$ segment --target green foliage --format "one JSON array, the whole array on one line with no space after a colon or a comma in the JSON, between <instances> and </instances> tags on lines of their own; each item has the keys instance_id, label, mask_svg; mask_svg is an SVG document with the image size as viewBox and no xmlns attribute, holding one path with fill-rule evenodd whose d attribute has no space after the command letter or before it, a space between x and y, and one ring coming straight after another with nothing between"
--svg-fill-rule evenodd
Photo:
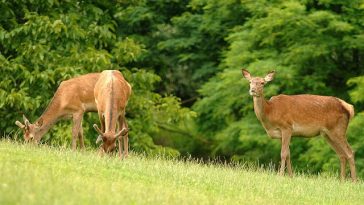
<instances>
[{"instance_id":1,"label":"green foliage","mask_svg":"<svg viewBox=\"0 0 364 205\"><path fill-rule=\"evenodd\" d=\"M363 96L364 90L364 76L358 76L360 77L356 77L349 79L348 84L352 86L356 86L350 92L351 99L355 102L363 102L364 100L364 94Z\"/></svg>"},{"instance_id":2,"label":"green foliage","mask_svg":"<svg viewBox=\"0 0 364 205\"><path fill-rule=\"evenodd\" d=\"M216 74L222 51L226 50L227 44L224 38L228 35L228 31L235 25L244 21L245 11L243 4L236 0L220 1L216 0L206 1L198 1L189 1L187 10L179 16L176 16L171 19L171 27L163 27L162 40L158 43L157 47L160 51L161 55L169 61L164 61L163 70L169 82L166 86L167 92L173 92L185 99L189 100L188 103L195 101L197 96L196 91L207 79Z\"/></svg>"}]
</instances>

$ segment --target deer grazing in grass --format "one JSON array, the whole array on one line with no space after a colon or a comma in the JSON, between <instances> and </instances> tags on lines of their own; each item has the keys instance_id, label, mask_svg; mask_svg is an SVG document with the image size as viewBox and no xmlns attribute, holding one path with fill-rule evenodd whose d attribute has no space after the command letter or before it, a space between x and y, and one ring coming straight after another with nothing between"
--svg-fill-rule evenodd
<instances>
[{"instance_id":1,"label":"deer grazing in grass","mask_svg":"<svg viewBox=\"0 0 364 205\"><path fill-rule=\"evenodd\" d=\"M97 140L97 142L103 140L100 151L103 152L111 152L116 146L116 139L118 139L119 145L119 157L122 158L122 139L124 139L124 157L127 157L128 153L128 127L125 116L125 109L129 98L131 94L131 87L120 72L116 70L106 70L102 72L100 77L95 86L94 91L95 100L97 105L98 114L101 125L101 131L95 123L94 128L100 135ZM117 133L117 123L119 131Z\"/></svg>"},{"instance_id":2,"label":"deer grazing in grass","mask_svg":"<svg viewBox=\"0 0 364 205\"><path fill-rule=\"evenodd\" d=\"M84 148L83 132L82 127L82 120L84 112L96 112L97 110L94 95L94 88L96 83L100 76L100 73L91 73L63 81L60 85L54 95L53 98L44 112L33 124L23 115L24 124L18 121L14 123L23 130L25 142L31 140L38 143L43 136L58 120L71 117L73 119L72 136L72 149L76 150L77 139L79 139L80 147Z\"/></svg>"},{"instance_id":3,"label":"deer grazing in grass","mask_svg":"<svg viewBox=\"0 0 364 205\"><path fill-rule=\"evenodd\" d=\"M242 74L250 83L250 88L249 93L253 96L254 106L254 110L258 119L261 123L269 136L272 138L277 138L281 140L281 161L279 174L283 175L285 171L285 167L287 164L287 170L290 176L292 176L292 169L291 165L289 144L292 136L314 137L320 134L324 136L327 141L332 147L339 157L341 168L340 174L341 180L345 179L346 162L349 162L352 180L356 182L356 174L354 157L354 153L347 142L346 133L349 121L354 115L354 111L353 106L338 98L329 96L310 95L306 94L300 95L283 95L273 96L269 101L265 100L263 93L263 88L265 84L273 80L275 73L274 71L268 73L264 78L258 77L252 77L247 70L242 69Z\"/></svg>"}]
</instances>

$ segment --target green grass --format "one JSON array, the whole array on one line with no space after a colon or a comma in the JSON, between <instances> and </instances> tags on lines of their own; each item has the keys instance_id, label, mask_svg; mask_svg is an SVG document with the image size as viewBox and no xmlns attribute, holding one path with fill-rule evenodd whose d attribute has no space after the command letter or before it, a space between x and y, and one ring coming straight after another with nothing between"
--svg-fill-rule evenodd
<instances>
[{"instance_id":1,"label":"green grass","mask_svg":"<svg viewBox=\"0 0 364 205\"><path fill-rule=\"evenodd\" d=\"M364 204L364 185L361 181L355 184L350 182L341 182L335 177L306 176L300 175L293 178L277 176L275 172L267 171L255 171L242 167L232 167L220 165L205 165L194 162L186 162L156 158L150 158L133 155L122 161L115 157L99 157L95 150L74 152L68 149L20 144L2 139L0 143L0 204L155 204L308 204Z\"/></svg>"}]
</instances>

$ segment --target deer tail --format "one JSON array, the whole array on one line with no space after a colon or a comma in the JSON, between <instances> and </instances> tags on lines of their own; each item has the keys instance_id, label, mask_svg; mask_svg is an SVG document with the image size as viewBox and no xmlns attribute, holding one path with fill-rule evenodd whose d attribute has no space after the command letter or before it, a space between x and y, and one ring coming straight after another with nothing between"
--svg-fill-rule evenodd
<instances>
[{"instance_id":1,"label":"deer tail","mask_svg":"<svg viewBox=\"0 0 364 205\"><path fill-rule=\"evenodd\" d=\"M354 110L354 106L338 98L337 98L340 102L344 108L346 111L347 109L347 111L349 115L349 119L352 119L353 118L355 113Z\"/></svg>"}]
</instances>

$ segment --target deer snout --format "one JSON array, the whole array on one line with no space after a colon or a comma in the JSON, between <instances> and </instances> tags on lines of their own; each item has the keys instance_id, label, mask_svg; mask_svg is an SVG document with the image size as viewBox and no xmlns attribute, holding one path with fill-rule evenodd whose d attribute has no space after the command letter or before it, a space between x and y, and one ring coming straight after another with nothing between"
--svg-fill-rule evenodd
<instances>
[{"instance_id":1,"label":"deer snout","mask_svg":"<svg viewBox=\"0 0 364 205\"><path fill-rule=\"evenodd\" d=\"M33 134L27 134L29 135L26 134L24 138L25 142L29 143L27 142L33 142L34 136Z\"/></svg>"},{"instance_id":2,"label":"deer snout","mask_svg":"<svg viewBox=\"0 0 364 205\"><path fill-rule=\"evenodd\" d=\"M255 93L256 95L256 89L252 88L249 89L249 94L253 96Z\"/></svg>"}]
</instances>

